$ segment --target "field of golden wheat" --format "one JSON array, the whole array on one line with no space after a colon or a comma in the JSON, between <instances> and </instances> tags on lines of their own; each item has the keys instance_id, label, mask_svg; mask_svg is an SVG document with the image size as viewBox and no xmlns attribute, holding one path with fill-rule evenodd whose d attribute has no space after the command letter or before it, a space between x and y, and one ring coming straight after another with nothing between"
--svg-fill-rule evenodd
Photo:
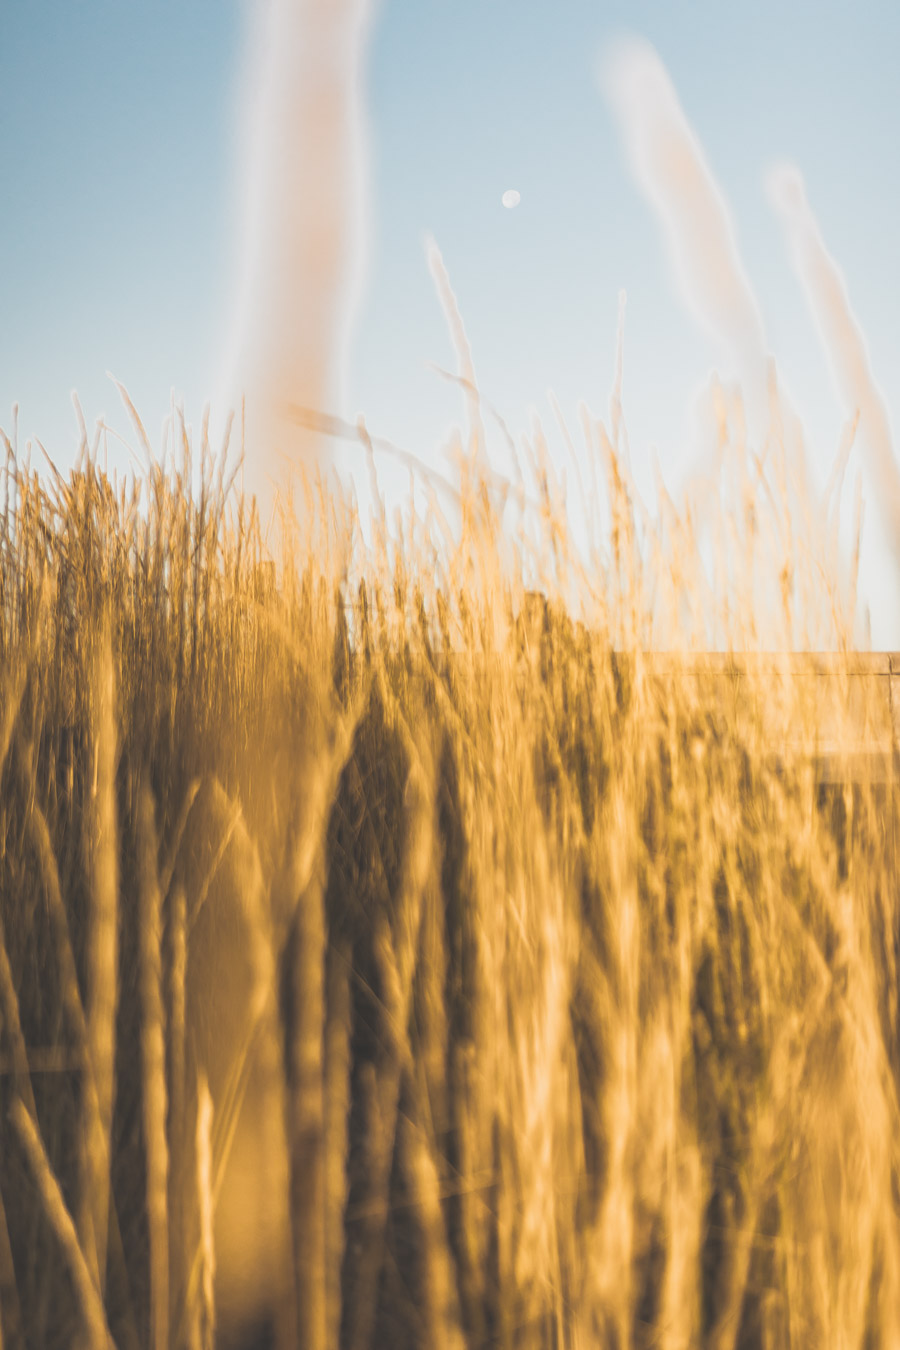
<instances>
[{"instance_id":1,"label":"field of golden wheat","mask_svg":"<svg viewBox=\"0 0 900 1350\"><path fill-rule=\"evenodd\" d=\"M561 487L537 436L525 485L501 484L486 470L474 428L449 507L438 499L362 529L350 501L318 485L282 514L275 552L219 462L181 431L182 456L123 485L107 479L85 449L71 476L39 475L8 445L0 533L0 1335L2 1347L278 1347L522 1347L812 1350L900 1345L900 940L891 684L853 654L853 583L826 518L795 508L789 458L775 431L758 459L723 419L721 469L701 524L661 491L653 516L637 498L618 433L584 414L583 431L600 507L588 542L570 531ZM827 685L798 649L831 651ZM508 508L521 488L519 527L511 531Z\"/></svg>"}]
</instances>

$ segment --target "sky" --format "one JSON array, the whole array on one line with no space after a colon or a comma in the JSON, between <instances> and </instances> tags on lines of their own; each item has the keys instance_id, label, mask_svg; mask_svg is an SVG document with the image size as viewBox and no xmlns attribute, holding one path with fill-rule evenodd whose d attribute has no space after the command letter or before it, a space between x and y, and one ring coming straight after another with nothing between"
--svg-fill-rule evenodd
<instances>
[{"instance_id":1,"label":"sky","mask_svg":"<svg viewBox=\"0 0 900 1350\"><path fill-rule=\"evenodd\" d=\"M785 159L798 167L823 241L840 268L891 429L900 429L900 161L895 147L900 103L893 66L900 43L900 7L888 3L785 0L585 3L581 0L379 0L362 65L368 192L361 281L336 411L432 464L441 464L449 427L464 418L459 393L428 367L455 368L455 358L426 258L426 237L438 245L465 322L480 388L516 434L528 428L531 408L550 422L549 389L575 426L579 399L605 417L614 374L619 293L626 291L624 409L637 483L649 483L653 455L675 488L693 464L690 412L697 392L723 354L685 299L659 219L639 181L600 69L614 44L633 34L657 52L731 216L737 252L783 381L806 428L812 470L824 481L839 445L849 395L831 368L792 258L790 233L766 193L766 174ZM69 392L77 389L90 427L101 413L126 440L135 441L107 370L126 385L156 445L173 389L196 427L206 400L221 394L223 353L234 312L234 272L245 183L240 154L251 17L247 0L78 0L16 0L0 7L4 94L0 110L0 180L6 188L0 227L0 422L9 432L17 400L20 442L38 436L62 471L71 466L78 440ZM900 648L900 576L879 506L886 496L877 473L867 467L862 592L870 611L873 646ZM128 453L111 439L109 466L127 469ZM508 188L522 195L514 211L501 205Z\"/></svg>"}]
</instances>

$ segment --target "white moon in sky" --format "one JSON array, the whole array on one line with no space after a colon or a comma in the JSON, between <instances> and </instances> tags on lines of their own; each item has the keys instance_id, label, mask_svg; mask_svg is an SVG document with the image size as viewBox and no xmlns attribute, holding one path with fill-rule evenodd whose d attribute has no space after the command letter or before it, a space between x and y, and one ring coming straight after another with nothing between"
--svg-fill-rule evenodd
<instances>
[{"instance_id":1,"label":"white moon in sky","mask_svg":"<svg viewBox=\"0 0 900 1350\"><path fill-rule=\"evenodd\" d=\"M509 189L503 193L502 200L502 205L508 209L513 209L519 205L521 198L520 192L514 189Z\"/></svg>"}]
</instances>

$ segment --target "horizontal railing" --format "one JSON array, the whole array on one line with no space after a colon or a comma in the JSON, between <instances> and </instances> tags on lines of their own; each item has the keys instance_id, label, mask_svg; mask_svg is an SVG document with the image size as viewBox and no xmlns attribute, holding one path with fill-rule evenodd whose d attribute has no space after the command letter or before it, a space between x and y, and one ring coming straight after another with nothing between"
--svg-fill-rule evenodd
<instances>
[{"instance_id":1,"label":"horizontal railing","mask_svg":"<svg viewBox=\"0 0 900 1350\"><path fill-rule=\"evenodd\" d=\"M640 656L646 672L667 680L696 682L698 692L708 697L714 706L728 708L739 719L748 695L766 700L756 711L762 721L771 753L809 754L821 782L892 783L900 777L900 652L855 652L841 653L803 652L746 654L713 652L694 654L651 652ZM793 722L798 696L805 710L802 729Z\"/></svg>"}]
</instances>

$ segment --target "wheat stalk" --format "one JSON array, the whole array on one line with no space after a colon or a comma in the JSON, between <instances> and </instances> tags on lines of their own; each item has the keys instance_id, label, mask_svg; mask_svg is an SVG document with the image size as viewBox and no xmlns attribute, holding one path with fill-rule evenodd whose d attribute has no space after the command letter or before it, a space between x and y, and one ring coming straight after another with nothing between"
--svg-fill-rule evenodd
<instances>
[{"instance_id":1,"label":"wheat stalk","mask_svg":"<svg viewBox=\"0 0 900 1350\"><path fill-rule=\"evenodd\" d=\"M205 1078L200 1073L197 1085L196 1153L196 1188L200 1221L199 1242L199 1283L194 1311L194 1333L197 1350L214 1350L216 1322L215 1297L215 1268L213 1161L212 1137L213 1125L213 1104Z\"/></svg>"},{"instance_id":2,"label":"wheat stalk","mask_svg":"<svg viewBox=\"0 0 900 1350\"><path fill-rule=\"evenodd\" d=\"M153 803L148 787L140 787L138 824L140 932L141 1038L143 1085L144 1134L147 1162L146 1197L150 1246L151 1344L154 1350L165 1350L169 1343L169 1243L168 1184L169 1158L166 1125L167 1102L165 1068L166 1025L161 985L161 898L158 880L156 834Z\"/></svg>"},{"instance_id":3,"label":"wheat stalk","mask_svg":"<svg viewBox=\"0 0 900 1350\"><path fill-rule=\"evenodd\" d=\"M88 978L87 1033L97 1097L98 1125L103 1137L101 1147L93 1151L88 1185L94 1210L94 1231L102 1289L105 1278L109 1191L109 1160L114 1091L115 1023L117 1000L118 920L118 836L115 791L116 748L115 687L110 633L105 629L102 633L92 657L90 708L94 770L86 821L86 845L91 902L88 920L87 951Z\"/></svg>"},{"instance_id":4,"label":"wheat stalk","mask_svg":"<svg viewBox=\"0 0 900 1350\"><path fill-rule=\"evenodd\" d=\"M37 1128L25 1105L17 1097L10 1110L10 1119L17 1133L39 1193L46 1217L51 1225L63 1251L90 1344L96 1350L112 1350L113 1342L107 1325L102 1299L79 1243L74 1223L67 1209L57 1181L53 1173Z\"/></svg>"}]
</instances>

